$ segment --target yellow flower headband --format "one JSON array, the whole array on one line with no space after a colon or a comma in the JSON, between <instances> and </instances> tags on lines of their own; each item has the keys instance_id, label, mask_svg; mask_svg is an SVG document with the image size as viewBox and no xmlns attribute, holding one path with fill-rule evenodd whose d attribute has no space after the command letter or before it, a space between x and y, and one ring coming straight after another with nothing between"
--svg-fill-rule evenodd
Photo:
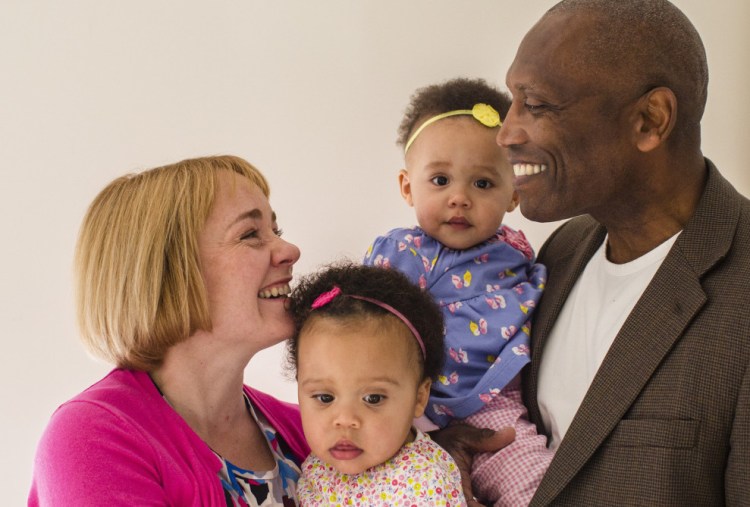
<instances>
[{"instance_id":1,"label":"yellow flower headband","mask_svg":"<svg viewBox=\"0 0 750 507\"><path fill-rule=\"evenodd\" d=\"M482 103L477 103L470 109L455 110L436 115L425 121L411 136L407 142L404 149L405 154L411 145L424 128L437 121L447 117L461 115L471 115L482 124L488 127L496 127L502 125L499 114L492 106Z\"/></svg>"}]
</instances>

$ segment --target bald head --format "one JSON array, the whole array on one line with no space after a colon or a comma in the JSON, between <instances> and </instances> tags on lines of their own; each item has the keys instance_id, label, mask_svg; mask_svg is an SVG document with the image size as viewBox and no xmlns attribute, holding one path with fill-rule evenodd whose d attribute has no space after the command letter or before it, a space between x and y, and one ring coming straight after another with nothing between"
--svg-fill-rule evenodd
<instances>
[{"instance_id":1,"label":"bald head","mask_svg":"<svg viewBox=\"0 0 750 507\"><path fill-rule=\"evenodd\" d=\"M671 89L676 95L679 108L674 134L678 136L697 130L705 107L707 95L708 73L705 51L700 37L694 26L678 8L666 0L563 0L548 11L539 23L556 16L589 18L593 22L585 23L586 31L578 47L580 60L587 66L591 74L608 78L642 93L650 89L662 86Z\"/></svg>"}]
</instances>

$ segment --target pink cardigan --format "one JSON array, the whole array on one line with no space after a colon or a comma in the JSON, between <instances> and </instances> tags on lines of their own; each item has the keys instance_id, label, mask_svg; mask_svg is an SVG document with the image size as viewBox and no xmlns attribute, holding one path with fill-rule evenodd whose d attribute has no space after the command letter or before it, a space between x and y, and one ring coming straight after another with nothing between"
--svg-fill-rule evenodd
<instances>
[{"instance_id":1,"label":"pink cardigan","mask_svg":"<svg viewBox=\"0 0 750 507\"><path fill-rule=\"evenodd\" d=\"M215 454L165 401L145 372L115 369L100 381L57 409L42 436L37 450L28 505L80 506L99 505L122 506L161 506L165 505L226 507L226 502L218 474L221 464ZM310 452L304 437L298 408L245 386L245 390L257 409L263 413L289 446L300 464Z\"/></svg>"}]
</instances>

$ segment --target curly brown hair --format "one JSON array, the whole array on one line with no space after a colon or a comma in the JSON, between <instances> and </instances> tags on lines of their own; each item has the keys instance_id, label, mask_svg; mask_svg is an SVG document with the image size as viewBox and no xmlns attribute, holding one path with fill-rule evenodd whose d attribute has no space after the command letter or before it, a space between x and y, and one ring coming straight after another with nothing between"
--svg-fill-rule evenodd
<instances>
[{"instance_id":1,"label":"curly brown hair","mask_svg":"<svg viewBox=\"0 0 750 507\"><path fill-rule=\"evenodd\" d=\"M443 366L444 356L444 324L441 310L430 294L422 290L397 270L356 264L349 261L342 261L325 266L322 270L302 278L290 297L290 308L295 324L295 335L287 341L287 370L291 373L296 372L298 357L298 343L301 332L310 318L320 316L345 321L354 318L382 318L393 315L389 311L369 302L349 297L336 297L329 303L313 310L311 306L317 297L337 286L345 294L372 298L391 306L407 318L420 335L425 347L425 357L417 353L421 360L422 378L435 379ZM419 347L415 339L414 346Z\"/></svg>"},{"instance_id":2,"label":"curly brown hair","mask_svg":"<svg viewBox=\"0 0 750 507\"><path fill-rule=\"evenodd\" d=\"M490 105L498 111L501 118L505 118L510 107L511 100L509 95L489 85L484 79L455 78L444 82L423 87L416 90L411 97L398 130L397 145L404 148L410 136L424 121L436 115L451 111L463 109L471 109L476 103L484 103Z\"/></svg>"}]
</instances>

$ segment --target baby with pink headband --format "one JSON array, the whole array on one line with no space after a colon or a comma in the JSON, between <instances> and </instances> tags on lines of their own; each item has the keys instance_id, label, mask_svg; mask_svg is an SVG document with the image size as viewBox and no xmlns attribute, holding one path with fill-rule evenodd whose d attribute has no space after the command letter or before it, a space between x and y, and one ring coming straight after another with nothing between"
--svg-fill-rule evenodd
<instances>
[{"instance_id":1,"label":"baby with pink headband","mask_svg":"<svg viewBox=\"0 0 750 507\"><path fill-rule=\"evenodd\" d=\"M290 308L295 320L296 335L288 342L288 365L296 374L299 402L304 432L312 452L303 464L297 492L300 504L306 507L327 505L380 506L416 505L425 507L466 505L461 485L460 473L453 459L427 435L412 426L414 419L422 415L428 399L431 383L443 364L443 320L439 309L430 296L396 271L347 263L332 266L302 279L292 295Z\"/></svg>"}]
</instances>

